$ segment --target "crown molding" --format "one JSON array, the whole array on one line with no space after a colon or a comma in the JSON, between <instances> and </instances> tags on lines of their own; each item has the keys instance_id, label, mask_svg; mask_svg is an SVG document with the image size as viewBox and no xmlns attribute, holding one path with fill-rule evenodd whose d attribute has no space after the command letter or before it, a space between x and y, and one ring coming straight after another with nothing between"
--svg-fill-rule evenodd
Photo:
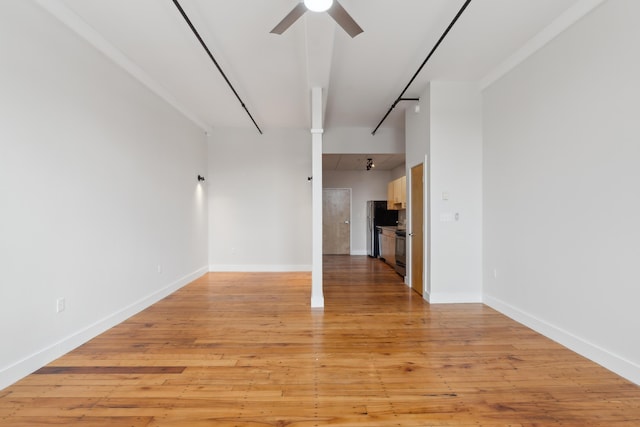
<instances>
[{"instance_id":1,"label":"crown molding","mask_svg":"<svg viewBox=\"0 0 640 427\"><path fill-rule=\"evenodd\" d=\"M556 37L607 0L581 0L568 9L536 35L532 38L513 54L495 68L488 74L480 80L480 89L484 90L494 83L551 41Z\"/></svg>"}]
</instances>

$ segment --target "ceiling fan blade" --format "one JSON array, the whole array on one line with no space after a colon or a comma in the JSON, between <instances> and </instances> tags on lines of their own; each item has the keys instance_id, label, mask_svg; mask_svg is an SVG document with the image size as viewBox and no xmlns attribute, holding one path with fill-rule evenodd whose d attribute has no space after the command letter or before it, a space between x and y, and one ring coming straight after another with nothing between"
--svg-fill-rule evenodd
<instances>
[{"instance_id":1,"label":"ceiling fan blade","mask_svg":"<svg viewBox=\"0 0 640 427\"><path fill-rule=\"evenodd\" d=\"M337 0L334 0L333 4L331 8L326 11L352 38L363 32L363 30L355 21L343 7L339 4Z\"/></svg>"},{"instance_id":2,"label":"ceiling fan blade","mask_svg":"<svg viewBox=\"0 0 640 427\"><path fill-rule=\"evenodd\" d=\"M307 10L306 6L300 1L270 32L274 34L281 34L285 31L303 15Z\"/></svg>"}]
</instances>

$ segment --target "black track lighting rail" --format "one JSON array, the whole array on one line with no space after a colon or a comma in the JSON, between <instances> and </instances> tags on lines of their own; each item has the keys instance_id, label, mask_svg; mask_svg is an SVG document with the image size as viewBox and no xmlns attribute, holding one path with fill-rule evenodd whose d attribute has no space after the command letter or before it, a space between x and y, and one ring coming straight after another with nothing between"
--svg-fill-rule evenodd
<instances>
[{"instance_id":1,"label":"black track lighting rail","mask_svg":"<svg viewBox=\"0 0 640 427\"><path fill-rule=\"evenodd\" d=\"M374 136L379 128L400 101L413 100L420 100L415 98L403 98L403 96L413 82L440 45L451 29L472 0L466 0L458 12L445 30L420 66L411 79L397 98L372 132Z\"/></svg>"},{"instance_id":2,"label":"black track lighting rail","mask_svg":"<svg viewBox=\"0 0 640 427\"><path fill-rule=\"evenodd\" d=\"M173 2L192 31L210 58L228 85L255 126L260 134L264 134L263 133L246 106L220 66L214 57L206 44L177 0L173 0Z\"/></svg>"}]
</instances>

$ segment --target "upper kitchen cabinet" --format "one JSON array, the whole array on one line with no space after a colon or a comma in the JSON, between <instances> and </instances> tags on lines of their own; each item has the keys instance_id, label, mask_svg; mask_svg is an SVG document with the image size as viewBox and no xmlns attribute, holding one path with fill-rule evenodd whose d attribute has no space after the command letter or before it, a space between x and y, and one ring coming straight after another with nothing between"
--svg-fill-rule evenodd
<instances>
[{"instance_id":1,"label":"upper kitchen cabinet","mask_svg":"<svg viewBox=\"0 0 640 427\"><path fill-rule=\"evenodd\" d=\"M397 210L406 209L406 176L402 177L388 183L387 200L387 209L392 210Z\"/></svg>"}]
</instances>

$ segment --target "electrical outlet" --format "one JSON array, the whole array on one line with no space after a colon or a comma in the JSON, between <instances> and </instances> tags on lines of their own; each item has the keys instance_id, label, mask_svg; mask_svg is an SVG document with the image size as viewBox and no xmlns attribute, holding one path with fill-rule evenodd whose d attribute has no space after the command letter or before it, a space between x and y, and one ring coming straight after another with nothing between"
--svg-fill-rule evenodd
<instances>
[{"instance_id":1,"label":"electrical outlet","mask_svg":"<svg viewBox=\"0 0 640 427\"><path fill-rule=\"evenodd\" d=\"M494 267L493 273L493 277L496 278L498 277L498 270L495 268Z\"/></svg>"},{"instance_id":2,"label":"electrical outlet","mask_svg":"<svg viewBox=\"0 0 640 427\"><path fill-rule=\"evenodd\" d=\"M163 265L159 264L157 266L157 271L159 274L162 273L162 266Z\"/></svg>"},{"instance_id":3,"label":"electrical outlet","mask_svg":"<svg viewBox=\"0 0 640 427\"><path fill-rule=\"evenodd\" d=\"M65 298L58 298L56 301L56 312L59 313L65 311Z\"/></svg>"}]
</instances>

